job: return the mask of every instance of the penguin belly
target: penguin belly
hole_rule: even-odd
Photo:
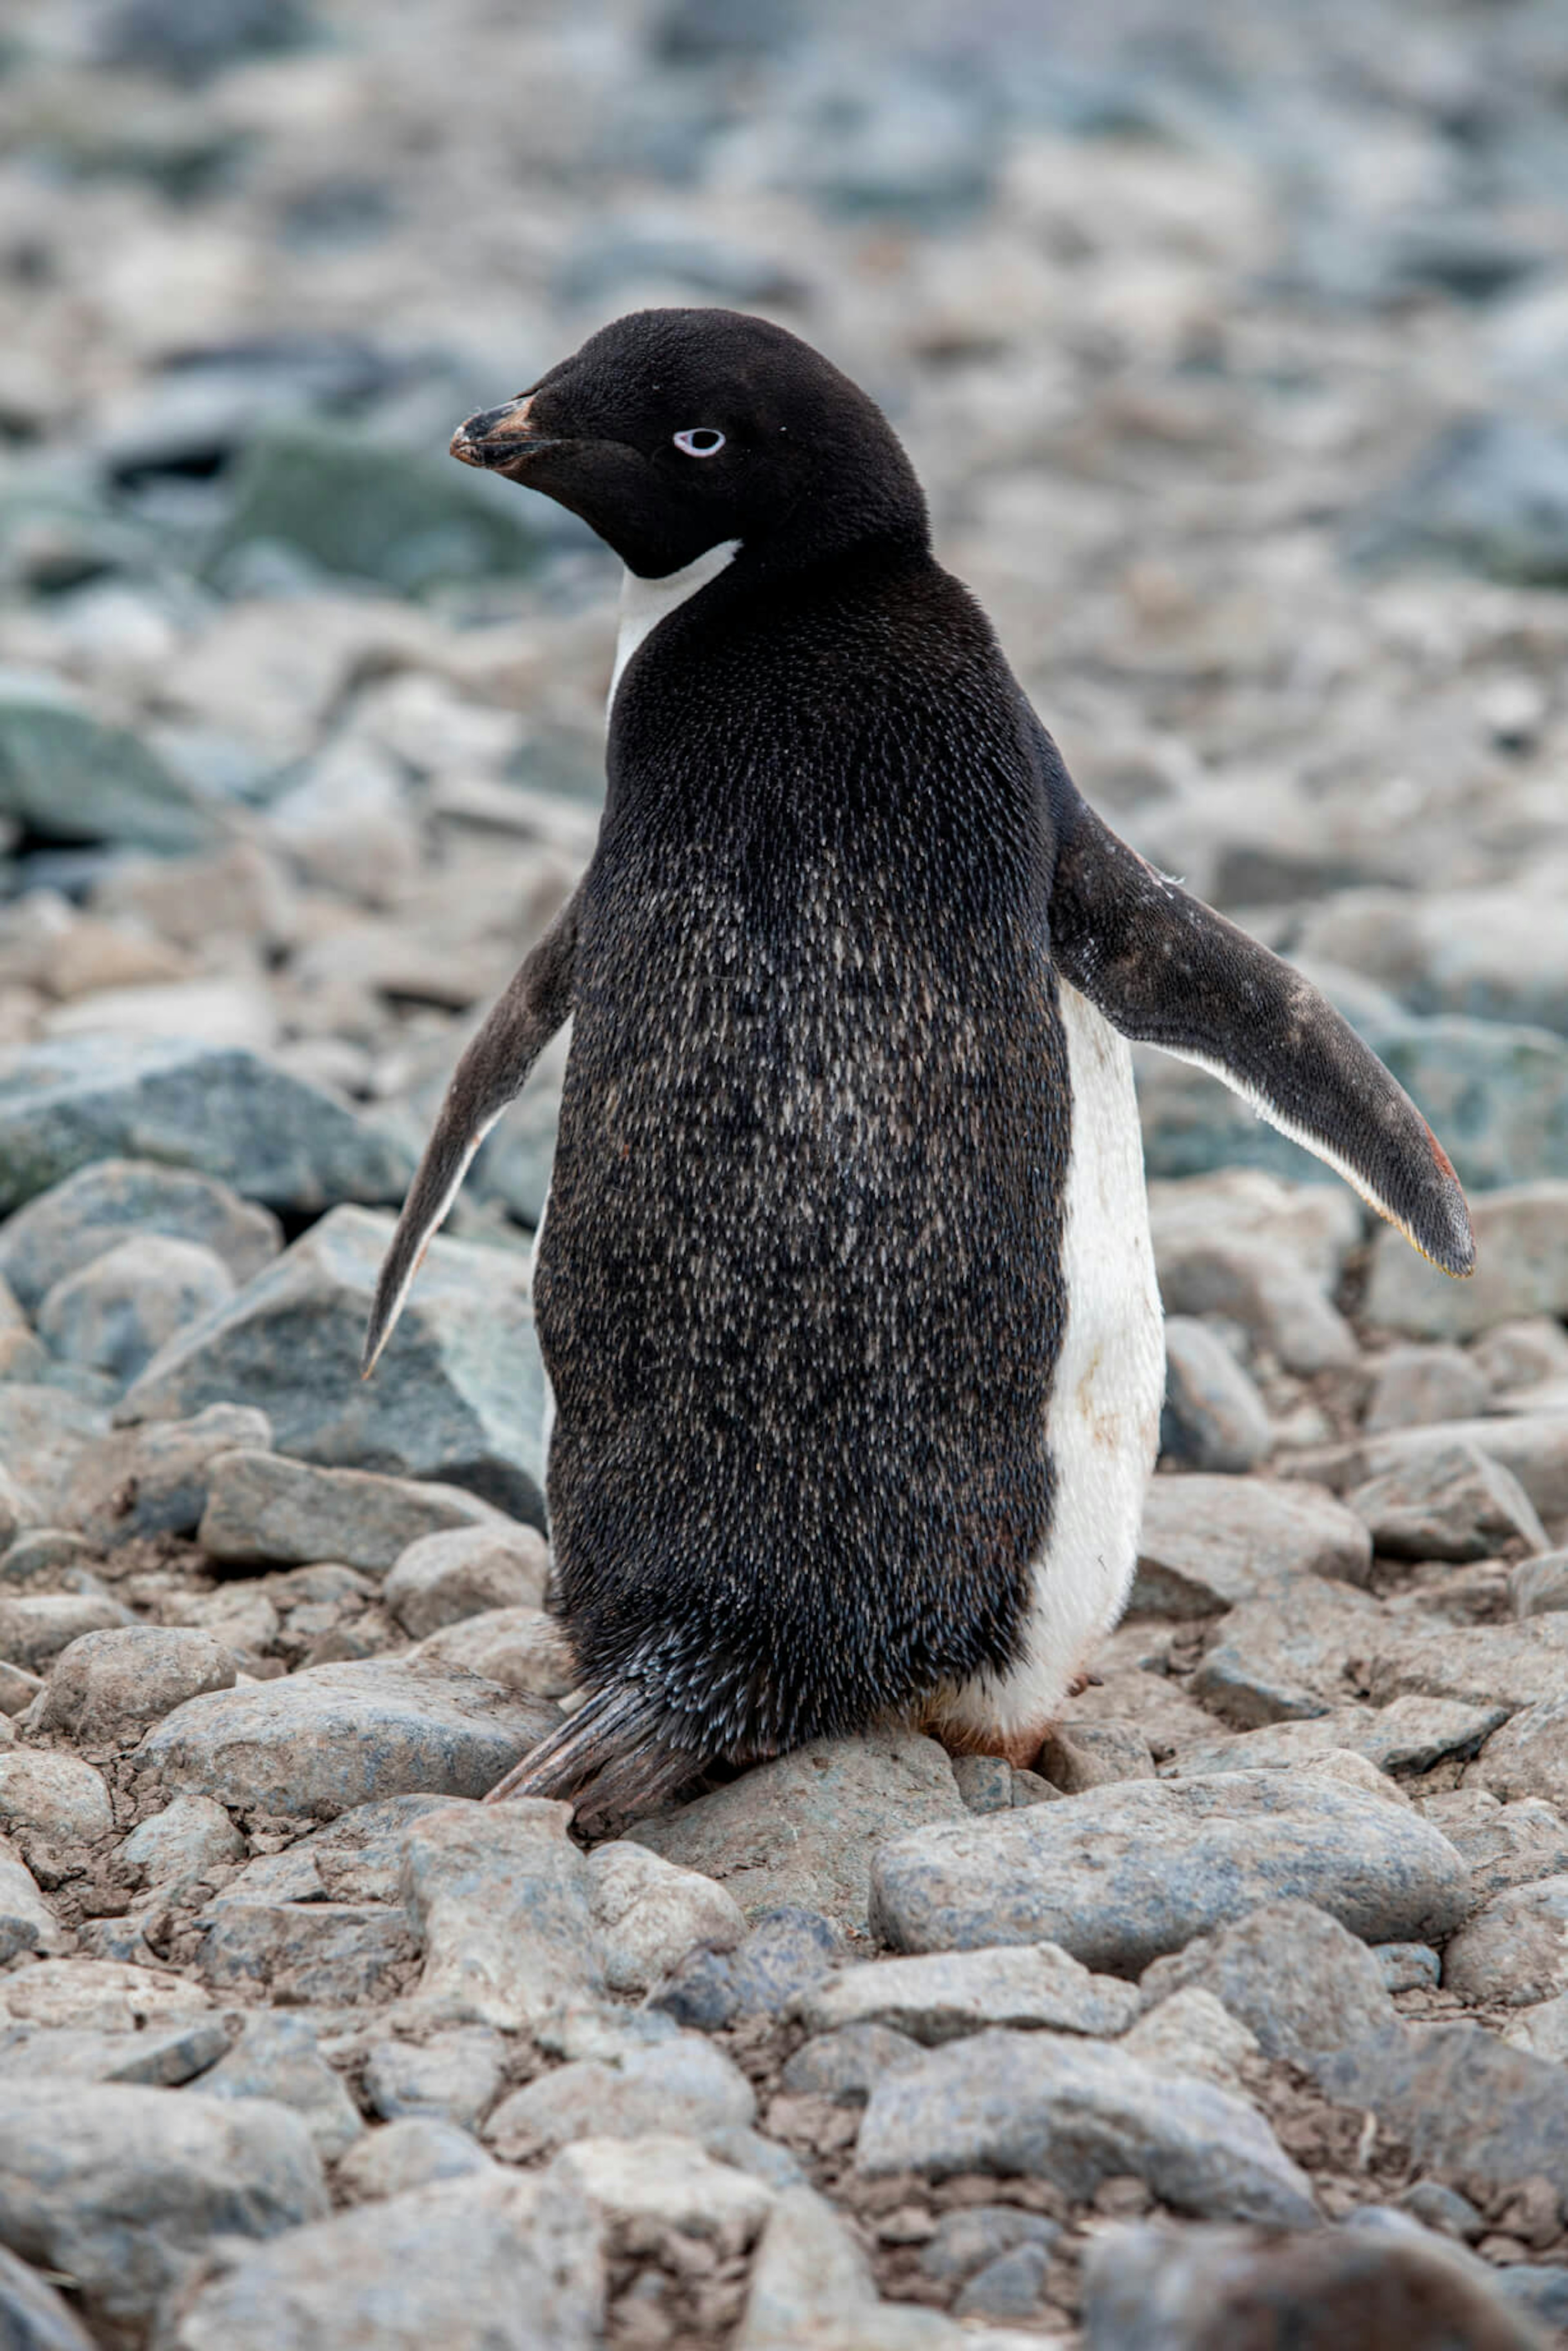
[[[1058,976],[1059,1008],[1067,1045],[1071,1102],[1071,1142],[1063,1199],[1060,1274],[1067,1316],[1047,1413],[1047,1445],[1054,1475],[1051,1531],[1031,1564],[1031,1593],[1019,1660],[1003,1675],[981,1674],[936,1701],[925,1719],[953,1750],[1001,1753],[1021,1769],[1028,1766],[1098,1641],[1117,1621],[1132,1585],[1145,1488],[1156,1457],[1165,1375],[1162,1315],[1150,1231],[1141,1134],[1128,1045],[1090,1003]]]

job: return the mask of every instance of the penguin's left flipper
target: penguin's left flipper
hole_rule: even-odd
[[[571,1014],[580,893],[574,893],[523,963],[458,1063],[381,1269],[365,1341],[361,1376],[369,1377],[398,1319],[429,1241],[449,1211],[484,1136],[520,1090],[542,1050]]]
[[[1423,1254],[1449,1275],[1463,1278],[1474,1270],[1474,1241],[1465,1198],[1448,1159],[1414,1103],[1353,1029],[1302,976],[1155,870],[1109,830],[1076,792],[1053,754],[1051,789],[1057,832],[1057,860],[1051,902],[1051,954],[1061,972],[1124,1036],[1161,1048],[1217,1075],[1273,1124],[1328,1164]]]

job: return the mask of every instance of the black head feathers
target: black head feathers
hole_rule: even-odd
[[[925,501],[913,468],[885,418],[868,396],[816,351],[786,330],[755,317],[717,308],[672,308],[632,313],[602,329],[514,401],[466,419],[451,444],[454,455],[539,489],[581,517],[640,577],[665,578],[718,545],[737,541],[749,567],[790,570],[873,541],[894,541],[919,552],[929,541]]]

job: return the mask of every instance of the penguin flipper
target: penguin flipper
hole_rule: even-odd
[[[457,1064],[382,1266],[366,1335],[361,1374],[368,1379],[398,1319],[428,1242],[449,1212],[468,1167],[489,1129],[521,1089],[538,1057],[571,1012],[580,895],[575,892],[522,964]]]
[[[1475,1248],[1465,1196],[1447,1155],[1410,1098],[1351,1027],[1303,977],[1219,914],[1163,876],[1106,827],[1071,787],[1052,748],[1051,796],[1057,830],[1057,860],[1051,904],[1051,954],[1063,975],[1124,1036],[1161,1048],[1217,1075],[1266,1119],[1333,1168],[1423,1255],[1457,1279],[1473,1270]]]
[[[581,1708],[517,1763],[486,1795],[486,1803],[525,1797],[567,1798],[576,1804],[580,1823],[598,1829],[604,1823],[621,1824],[653,1811],[703,1770],[704,1756],[669,1741],[664,1710],[633,1684],[617,1683],[594,1694]]]

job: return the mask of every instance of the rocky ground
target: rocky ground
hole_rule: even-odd
[[[0,2337],[26,2351],[989,2351],[1529,2346],[1568,2339],[1568,41],[1560,7],[1104,5],[1092,13],[664,1],[581,8],[353,0],[18,0],[0,43]],[[1200,1073],[1151,1060],[1140,1072],[1169,1355],[1167,1408],[1131,1614],[1032,1771],[946,1755],[897,1726],[731,1777],[589,1849],[559,1807],[474,1802],[572,1702],[573,1667],[549,1610],[527,1249],[547,1182],[561,1050],[489,1142],[372,1384],[356,1377],[369,1287],[421,1138],[465,1037],[571,885],[593,841],[616,571],[568,517],[440,458],[456,418],[523,385],[605,318],[644,300],[737,301],[819,340],[887,402],[930,485],[942,552],[977,589],[1085,788],[1126,835],[1311,971],[1422,1100],[1473,1191],[1480,1268],[1450,1286]]]

